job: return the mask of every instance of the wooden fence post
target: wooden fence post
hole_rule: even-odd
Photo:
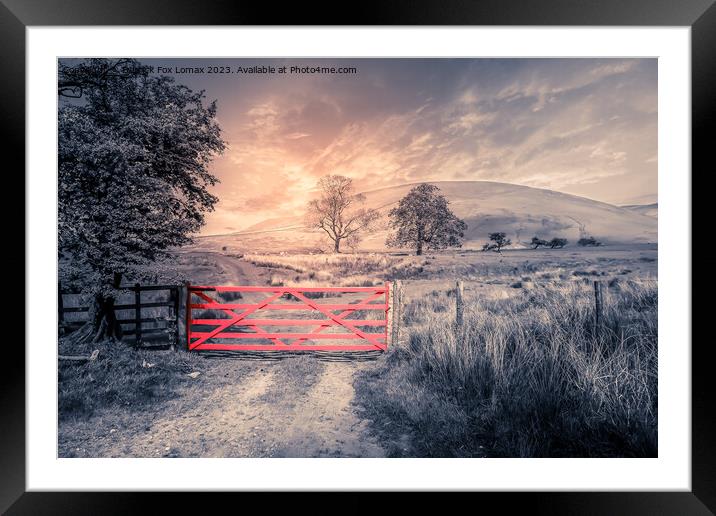
[[[139,348],[142,344],[142,332],[141,309],[141,295],[140,284],[136,283],[134,288],[135,292],[135,345]]]
[[[392,338],[393,318],[394,305],[393,301],[394,293],[394,285],[386,281],[385,285],[388,290],[386,292],[386,298],[387,308],[385,313],[386,315],[386,325],[385,332],[386,346],[390,346],[390,341]]]
[[[59,324],[60,328],[63,325],[64,321],[64,310],[62,290],[61,284],[62,283],[58,282],[58,314]]]
[[[602,324],[603,299],[602,294],[602,282],[594,280],[594,285],[595,307],[595,319],[594,317],[595,333],[600,332]]]
[[[188,308],[187,303],[189,302],[188,289],[189,282],[185,282],[177,287],[177,298],[178,307],[176,316],[177,322],[177,349],[188,350],[187,329],[187,312]]]
[[[174,327],[170,329],[171,318],[167,320],[167,334],[174,339],[170,338],[170,350],[175,351],[176,349],[178,333],[178,311],[179,307],[178,294],[178,287],[173,286],[169,288],[169,302],[173,304],[170,308],[170,315],[173,315],[174,319],[173,321]]]
[[[464,288],[463,281],[459,280],[456,283],[456,324],[459,328],[463,325],[464,303],[463,298]]]
[[[401,317],[402,288],[402,284],[400,280],[396,280],[393,284],[393,290],[391,298],[391,335],[391,345],[397,345],[399,341],[399,333]]]

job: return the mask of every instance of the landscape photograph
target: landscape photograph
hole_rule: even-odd
[[[658,458],[658,262],[657,59],[645,58],[65,58],[58,60],[58,456],[64,458],[289,458],[402,458],[588,457]]]

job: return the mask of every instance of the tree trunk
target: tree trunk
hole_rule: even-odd
[[[118,341],[122,339],[122,329],[120,324],[117,320],[114,307],[115,305],[115,296],[109,296],[97,295],[94,299],[94,303],[91,309],[92,318],[93,342],[98,342],[107,340],[114,341]]]
[[[115,305],[115,294],[107,295],[97,294],[94,299],[94,304],[91,310],[93,329],[94,335],[93,342],[98,342],[107,340],[114,341],[122,340],[122,329],[120,324],[117,320],[114,307]],[[121,283],[122,277],[121,273],[113,273],[112,289],[118,289]]]
[[[334,253],[340,253],[340,238],[336,238],[334,241]]]
[[[419,223],[417,227],[417,240],[416,255],[418,256],[422,255],[424,239],[424,235],[423,226]]]
[[[118,341],[122,339],[122,330],[121,325],[118,321],[115,312],[115,295],[96,294],[90,307],[89,314],[90,317],[87,323],[67,337],[72,343],[79,344],[88,342],[113,341]],[[119,286],[123,275],[116,273],[113,276],[112,287],[116,290]]]

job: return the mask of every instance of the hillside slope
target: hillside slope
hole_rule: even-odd
[[[629,205],[625,205],[621,207],[631,211],[652,217],[658,217],[658,203],[650,203],[652,204]]]
[[[503,231],[515,242],[527,242],[535,235],[545,239],[561,236],[574,243],[585,233],[607,243],[657,242],[657,219],[638,211],[559,192],[505,183],[482,181],[451,182],[433,182],[447,198],[454,213],[468,224],[464,248],[479,248],[487,239],[490,232]],[[323,236],[317,231],[301,227],[297,222],[301,217],[272,218],[243,231],[226,235],[207,237],[214,245],[223,242],[232,247],[243,248],[283,250],[304,250],[321,246]],[[381,250],[389,233],[388,212],[415,184],[408,184],[365,192],[366,206],[380,210],[381,217],[376,230],[364,238],[358,249]]]

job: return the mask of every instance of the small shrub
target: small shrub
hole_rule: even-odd
[[[598,276],[599,272],[595,270],[588,271],[582,270],[576,270],[572,272],[573,277],[574,276],[578,276],[576,277],[585,276]]]
[[[222,291],[217,294],[224,302],[230,302],[242,299],[243,297],[240,291]]]
[[[537,249],[541,246],[548,246],[549,244],[546,240],[538,238],[537,236],[534,236],[531,240],[530,244],[533,249]]]
[[[602,245],[601,242],[597,241],[594,237],[583,237],[578,240],[578,245],[583,246],[598,246]]]
[[[558,248],[564,248],[568,241],[567,239],[563,238],[554,238],[548,243],[549,247],[553,249]]]
[[[272,275],[268,281],[266,282],[271,286],[276,287],[280,286],[284,286],[284,283],[283,278],[277,275]]]

